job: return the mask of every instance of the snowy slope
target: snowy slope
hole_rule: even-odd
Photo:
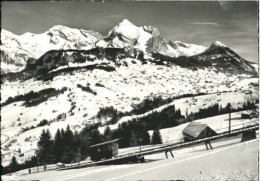
[[[251,64],[255,69],[258,73],[259,71],[259,64],[257,63],[252,63],[251,61]]]
[[[230,67],[228,68],[232,71],[235,69],[241,69],[244,71],[252,72],[257,70],[250,64],[250,63],[241,57],[227,46],[221,42],[220,41],[216,41],[211,44],[211,45],[206,51],[198,55],[194,56],[196,59],[206,61],[210,61],[214,63],[215,64],[221,64],[222,67]]]
[[[258,78],[252,78],[248,75],[238,75],[219,73],[209,69],[203,69],[196,71],[175,65],[168,66],[162,65],[158,65],[149,61],[145,62],[130,57],[118,58],[122,57],[121,50],[116,53],[107,52],[102,50],[90,50],[79,54],[68,51],[56,52],[43,56],[41,60],[49,60],[50,58],[54,61],[62,59],[57,55],[66,55],[71,62],[69,66],[60,66],[51,70],[47,75],[52,74],[56,75],[51,80],[43,81],[32,78],[21,82],[20,81],[4,82],[1,87],[1,93],[2,103],[6,101],[9,97],[13,97],[26,94],[31,91],[40,91],[44,89],[51,88],[59,89],[66,87],[68,90],[37,105],[30,107],[24,105],[24,101],[15,102],[2,107],[1,112],[1,140],[3,143],[1,146],[5,164],[9,164],[12,154],[15,154],[20,162],[34,154],[38,137],[43,129],[49,128],[53,137],[58,128],[64,128],[69,124],[73,131],[79,131],[87,124],[98,122],[105,124],[107,120],[100,120],[95,117],[100,108],[111,106],[118,110],[123,112],[133,110],[132,105],[139,103],[145,98],[153,96],[161,96],[165,98],[187,94],[206,93],[210,95],[196,97],[197,102],[194,102],[192,98],[183,98],[170,103],[181,109],[182,115],[186,112],[196,112],[201,107],[206,107],[217,102],[226,105],[229,101],[235,107],[243,104],[251,95],[244,92],[249,90],[253,92],[252,96],[258,96]],[[113,71],[97,68],[91,69],[83,68],[94,64],[98,64],[107,67],[114,67]],[[85,86],[89,86],[96,94],[89,93],[78,87],[78,84]],[[75,64],[73,57],[80,55],[85,58],[83,62]],[[50,124],[42,127],[36,126],[45,118]],[[19,147],[25,155],[24,157],[18,157],[18,151]],[[131,120],[132,117],[123,117],[120,122]],[[22,128],[32,128],[23,133]],[[51,67],[49,63],[45,62],[45,67]],[[115,129],[118,125],[111,125],[111,129]],[[224,92],[217,96],[216,92]],[[170,105],[166,105],[158,109],[169,106]],[[17,141],[12,143],[15,138]],[[85,52],[93,52],[89,54]],[[67,68],[71,68],[70,72]],[[227,93],[224,91],[232,91]]]
[[[217,133],[221,133],[227,131],[228,131],[229,124],[228,120],[229,116],[228,114],[224,114],[222,115],[216,116],[198,120],[194,121],[195,122],[206,124],[212,129],[216,131]],[[190,123],[185,123],[178,126],[170,128],[161,129],[160,131],[162,138],[163,143],[177,141],[184,138],[182,133],[183,129]],[[241,113],[247,113],[247,111],[243,111],[241,112],[232,113],[231,115],[232,119],[231,123],[232,129],[236,129],[243,128],[241,127],[259,123],[259,119],[256,118],[252,119],[241,119]],[[149,131],[149,134],[152,135],[153,131]]]
[[[192,111],[194,113],[198,112],[200,108],[206,108],[213,105],[217,103],[223,107],[224,107],[229,103],[231,104],[233,108],[235,108],[242,107],[243,103],[250,99],[252,97],[257,97],[258,95],[256,92],[252,95],[248,95],[243,92],[230,92],[226,93],[223,93],[219,95],[216,93],[217,94],[212,94],[193,97],[177,99],[170,103],[149,111],[143,114],[131,116],[127,116],[120,119],[116,124],[108,126],[113,130],[117,129],[119,124],[143,117],[145,117],[150,114],[151,114],[156,111],[160,112],[164,109],[174,104],[176,109],[180,109],[183,114],[187,112],[189,115]],[[105,126],[99,128],[100,132],[104,133],[105,127]]]
[[[169,41],[170,52],[175,53],[176,51],[176,55],[177,57],[180,56],[190,56],[202,53],[203,52],[207,49],[206,47],[199,45],[183,43],[184,42],[177,41],[171,42],[173,41]]]

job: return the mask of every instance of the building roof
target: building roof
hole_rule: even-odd
[[[115,139],[110,141],[104,142],[97,144],[89,146],[89,148],[97,147],[100,146],[109,144],[117,142],[122,138],[117,138],[119,139]]]
[[[197,122],[191,122],[188,126],[184,128],[182,132],[190,136],[195,138],[199,136],[201,132],[202,132],[208,127],[210,127],[206,124],[205,124]]]

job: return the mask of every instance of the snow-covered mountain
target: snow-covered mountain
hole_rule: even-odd
[[[241,57],[227,46],[223,43],[219,41],[215,41],[206,51],[198,55],[192,56],[194,58],[200,61],[205,62],[210,62],[212,66],[219,67],[223,69],[227,69],[230,72],[238,73],[240,72],[247,73],[254,72],[256,73],[258,71],[252,64]]]
[[[101,39],[102,37],[100,34],[91,30],[74,29],[59,25],[53,27],[47,31],[41,34],[26,33],[22,35],[16,35],[8,31],[3,29],[1,33],[1,37],[2,43],[1,47],[2,57],[2,62],[1,68],[3,72],[16,71],[22,68],[26,63],[29,58],[37,59],[45,53],[50,50],[71,49],[80,49],[87,50],[95,47],[95,42]]]
[[[158,64],[162,64],[163,62],[167,62],[167,64],[175,64],[181,66],[181,67],[190,68],[194,70],[203,69],[211,69],[219,72],[237,74],[246,74],[257,75],[258,69],[250,62],[249,62],[241,57],[236,53],[228,47],[221,42],[217,41],[211,44],[205,51],[199,54],[191,56],[187,56],[171,57],[158,53],[153,53],[153,57],[157,60]]]
[[[216,69],[220,69],[237,72],[237,68],[242,72],[254,72],[255,68],[250,63],[246,61],[233,51],[221,42],[214,42],[208,48],[200,45],[190,44],[177,41],[169,41],[162,38],[158,29],[151,26],[144,26],[138,27],[125,18],[123,21],[110,30],[107,36],[105,37],[98,33],[90,30],[74,29],[59,25],[53,27],[47,31],[41,34],[26,33],[19,36],[2,29],[1,36],[2,43],[1,48],[1,58],[2,56],[1,67],[2,73],[14,72],[21,71],[27,63],[34,62],[50,50],[67,50],[71,49],[80,50],[88,50],[94,48],[118,48],[123,49],[129,55],[136,58],[141,53],[143,53],[145,58],[158,58],[157,54],[167,57],[173,58],[175,63],[203,67],[207,66],[210,68],[215,67]],[[159,59],[163,59],[160,55]]]
[[[178,41],[168,41],[161,37],[160,33],[158,29],[151,26],[146,26],[138,27],[125,18],[122,22],[117,25],[111,30],[109,32],[107,36],[102,40],[97,43],[97,46],[102,47],[106,47],[125,48],[127,52],[133,50],[142,51],[148,54],[154,52],[160,53],[166,55],[173,57],[184,56],[190,56],[201,53],[206,50],[206,47],[199,45],[183,43]]]
[[[205,46],[184,43],[177,41],[168,41],[161,37],[159,30],[151,26],[146,26],[138,27],[129,21],[125,19],[111,30],[109,32],[107,36],[103,38],[101,34],[90,30],[75,29],[64,26],[58,25],[41,34],[26,33],[22,35],[17,35],[3,29],[1,33],[1,37],[2,43],[1,47],[2,53],[2,64],[1,66],[2,72],[14,72],[22,69],[28,59],[37,59],[49,50],[60,50],[73,49],[86,50],[97,47],[107,48],[105,47],[123,48],[128,52],[134,54],[141,51],[147,54],[157,52],[171,57],[186,56],[190,56],[201,53],[206,50]]]

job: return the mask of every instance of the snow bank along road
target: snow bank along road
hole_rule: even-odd
[[[141,164],[117,165],[93,167],[60,171],[53,171],[23,176],[21,176],[17,179],[26,180],[59,181],[72,180],[82,181],[91,180],[91,181],[98,180],[112,181],[115,180],[159,180],[182,179],[194,179],[225,180],[229,179],[240,180],[258,180],[258,148],[259,144],[258,139],[242,143],[230,144],[230,140],[226,145],[215,143],[213,143],[214,150],[206,150],[204,144],[201,145],[201,149],[169,159],[164,159],[164,153],[158,154],[160,159],[157,161]],[[13,179],[7,177],[5,179]],[[14,176],[13,180],[17,180]]]

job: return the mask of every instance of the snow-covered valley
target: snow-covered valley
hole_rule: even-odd
[[[159,31],[155,28],[148,26],[137,27],[126,19],[112,29],[105,38],[92,31],[73,29],[62,26],[56,26],[42,34],[36,35],[29,33],[19,36],[3,30],[2,36],[4,36],[1,47],[4,53],[4,58],[1,62],[2,75],[1,94],[1,148],[4,166],[8,165],[14,154],[20,164],[34,155],[37,148],[37,142],[43,129],[49,129],[53,137],[58,129],[66,129],[68,124],[73,132],[79,132],[87,125],[100,123],[99,130],[102,134],[111,117],[99,119],[96,114],[103,108],[112,107],[123,114],[130,113],[120,118],[117,123],[109,124],[110,130],[116,130],[119,124],[138,118],[145,117],[155,111],[159,112],[173,105],[185,116],[218,103],[223,109],[229,102],[234,109],[240,108],[247,102],[257,100],[259,90],[258,65],[253,65],[239,56],[221,42],[215,42],[207,48],[199,45],[189,44],[176,41],[167,41],[161,37]],[[158,98],[168,99],[172,101],[139,114],[131,113],[134,107],[146,99]],[[161,130],[164,143],[165,135],[169,131]],[[171,132],[176,132],[175,128],[170,128]]]
[[[216,103],[218,103],[224,107],[229,103],[234,107],[240,107],[248,100],[258,96],[258,79],[245,76],[226,75],[209,70],[204,70],[194,71],[174,65],[170,67],[150,63],[141,65],[142,61],[135,59],[125,59],[126,66],[121,66],[112,72],[96,69],[91,72],[81,70],[66,74],[57,76],[51,81],[36,81],[32,79],[22,82],[5,82],[2,86],[2,102],[5,102],[9,97],[13,97],[25,94],[31,91],[39,91],[43,89],[52,88],[59,89],[66,87],[67,91],[54,97],[49,98],[48,100],[38,105],[30,107],[25,106],[23,101],[15,102],[2,107],[2,112],[1,131],[2,153],[5,157],[3,163],[8,164],[13,153],[17,153],[19,147],[24,156],[18,158],[19,162],[23,161],[33,155],[37,146],[37,140],[43,129],[49,129],[53,137],[58,128],[65,129],[68,124],[73,131],[79,131],[87,124],[98,122],[104,124],[110,119],[104,120],[97,119],[96,115],[100,108],[111,106],[120,111],[124,112],[131,111],[134,105],[140,103],[144,98],[161,96],[167,98],[188,94],[193,94],[204,93],[207,95],[193,96],[174,100],[173,102],[158,108],[159,111],[170,105],[174,104],[176,108],[180,109],[182,114],[186,112],[197,112],[199,108],[207,107]],[[110,125],[111,129],[117,129],[118,124],[132,119],[138,117],[148,115],[149,111],[143,115],[130,116],[122,117],[116,125]],[[88,85],[97,95],[86,92],[77,86],[78,84],[83,85]],[[46,118],[49,124],[41,127],[36,125]],[[101,134],[105,127],[100,127]],[[28,128],[27,132],[22,130]]]

